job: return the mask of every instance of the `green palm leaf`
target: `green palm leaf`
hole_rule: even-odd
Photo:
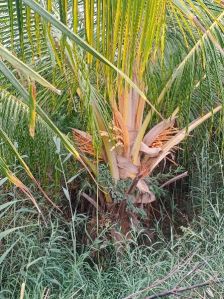
[[[57,20],[54,16],[49,13],[42,7],[36,2],[32,0],[23,0],[24,3],[30,6],[35,12],[39,14],[47,21],[51,24],[53,25],[69,38],[76,43],[86,51],[110,67],[123,77],[139,94],[150,106],[150,107],[160,115],[160,114],[147,98],[146,96],[130,78],[122,71],[107,59],[91,46],[77,35],[70,30],[61,22]]]

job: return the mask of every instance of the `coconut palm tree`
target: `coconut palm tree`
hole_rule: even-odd
[[[0,136],[2,140],[0,167],[5,176],[23,191],[37,204],[30,191],[9,168],[10,155],[16,157],[22,167],[48,200],[52,202],[48,197],[31,171],[36,166],[29,167],[18,149],[24,153],[31,142],[34,147],[39,145],[39,153],[43,159],[45,167],[52,157],[52,137],[56,136],[63,146],[82,166],[96,185],[96,197],[91,198],[83,193],[98,209],[98,196],[107,208],[115,203],[112,191],[99,181],[101,165],[107,165],[114,187],[121,182],[128,181],[124,191],[124,200],[118,206],[120,218],[125,214],[128,200],[134,206],[145,206],[155,200],[155,196],[145,180],[164,159],[170,159],[177,146],[196,127],[222,109],[223,89],[223,17],[223,1],[185,0],[82,0],[38,0],[7,0],[0,4],[0,13],[1,27],[0,32],[1,112]],[[60,123],[60,117],[75,112],[85,125]],[[28,127],[30,138],[26,132],[21,147],[18,139],[18,147],[14,146],[15,130],[19,136],[24,125]]]

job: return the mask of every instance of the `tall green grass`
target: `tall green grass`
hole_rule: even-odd
[[[14,227],[32,225],[28,227],[19,229],[5,238],[0,245],[0,253],[3,254],[12,244],[16,243],[0,266],[0,298],[20,298],[21,286],[25,286],[24,298],[38,299],[43,298],[60,299],[81,298],[98,298],[119,299],[124,298],[133,293],[140,292],[135,298],[144,298],[149,295],[178,286],[183,287],[206,281],[212,278],[224,278],[224,218],[223,214],[224,206],[224,193],[223,160],[216,144],[206,141],[200,153],[192,157],[190,180],[190,193],[188,200],[193,204],[194,218],[190,224],[180,228],[178,237],[173,227],[169,227],[170,232],[169,237],[164,235],[159,225],[155,225],[154,229],[157,236],[156,241],[151,242],[147,245],[141,245],[139,233],[133,231],[133,237],[131,241],[124,237],[121,243],[123,247],[123,254],[119,254],[118,245],[107,239],[107,231],[103,231],[94,241],[87,234],[85,239],[87,219],[82,215],[73,215],[74,224],[51,211],[47,211],[48,227],[42,225],[35,210],[29,207],[28,203],[18,202],[9,208],[0,221],[1,231]],[[224,284],[212,284],[206,287],[183,293],[179,298],[224,298]],[[15,190],[10,194],[1,194],[0,203],[20,197]],[[162,280],[155,288],[151,288],[144,292],[141,291],[158,280]],[[172,275],[168,274],[174,269],[176,269]]]

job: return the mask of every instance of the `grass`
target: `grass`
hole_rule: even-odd
[[[85,243],[81,237],[85,235],[87,220],[84,215],[74,215],[72,223],[56,215],[52,211],[48,211],[48,227],[40,223],[36,211],[20,200],[9,208],[1,218],[1,231],[14,227],[31,225],[8,235],[1,243],[0,250],[2,255],[13,244],[17,242],[2,263],[0,269],[0,298],[20,298],[21,287],[25,285],[25,291],[21,298],[30,298],[34,299],[47,298],[55,299],[86,298],[93,299],[97,298],[120,299],[148,287],[158,280],[166,279],[146,292],[142,292],[134,298],[144,298],[154,293],[173,288],[178,284],[183,287],[206,281],[214,277],[224,278],[224,257],[223,253],[224,241],[224,188],[223,163],[218,149],[215,144],[205,142],[201,151],[193,160],[190,178],[190,195],[188,199],[193,207],[194,215],[193,220],[190,224],[180,228],[177,236],[173,227],[169,227],[170,232],[169,237],[164,235],[158,222],[154,227],[157,239],[148,246],[141,244],[139,234],[134,231],[132,240],[123,239],[121,242],[124,250],[122,255],[119,254],[118,247],[107,238],[107,230],[103,231],[97,239],[92,240],[86,236]],[[183,293],[180,298],[224,298],[224,284],[212,284],[206,287]],[[12,199],[18,199],[19,195],[15,191],[7,195]],[[1,194],[1,203],[8,201],[5,194]],[[175,273],[169,276],[169,273],[177,266]],[[193,273],[190,272],[197,267]],[[169,205],[173,205],[172,200]]]

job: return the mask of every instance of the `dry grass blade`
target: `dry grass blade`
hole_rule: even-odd
[[[175,288],[159,293],[156,294],[151,296],[146,297],[145,299],[153,299],[160,298],[172,295],[175,296],[176,294],[176,296],[183,292],[184,292],[198,288],[201,288],[211,284],[217,283],[221,283],[224,282],[224,279],[220,279],[214,280],[215,279],[210,279],[205,282],[189,286],[190,287]]]
[[[25,293],[25,283],[23,282],[21,286],[20,295],[20,299],[24,299]]]
[[[100,205],[98,205],[96,201],[91,197],[85,193],[83,191],[81,194],[82,198],[83,197],[93,205],[96,209],[96,210],[100,210],[100,212],[103,212],[103,210],[102,210]]]
[[[196,248],[194,253],[191,252],[186,258],[185,258],[174,266],[166,276],[160,279],[158,279],[149,286],[136,292],[129,295],[121,299],[132,299],[136,298],[146,292],[151,290],[159,285],[163,284],[165,282],[171,277],[175,274],[182,269],[186,268],[191,262],[194,256],[195,256],[197,252]]]
[[[179,180],[187,176],[188,176],[188,171],[187,171],[183,173],[174,177],[175,178],[172,178],[160,186],[162,187],[162,188],[171,184],[177,181],[178,180]]]

